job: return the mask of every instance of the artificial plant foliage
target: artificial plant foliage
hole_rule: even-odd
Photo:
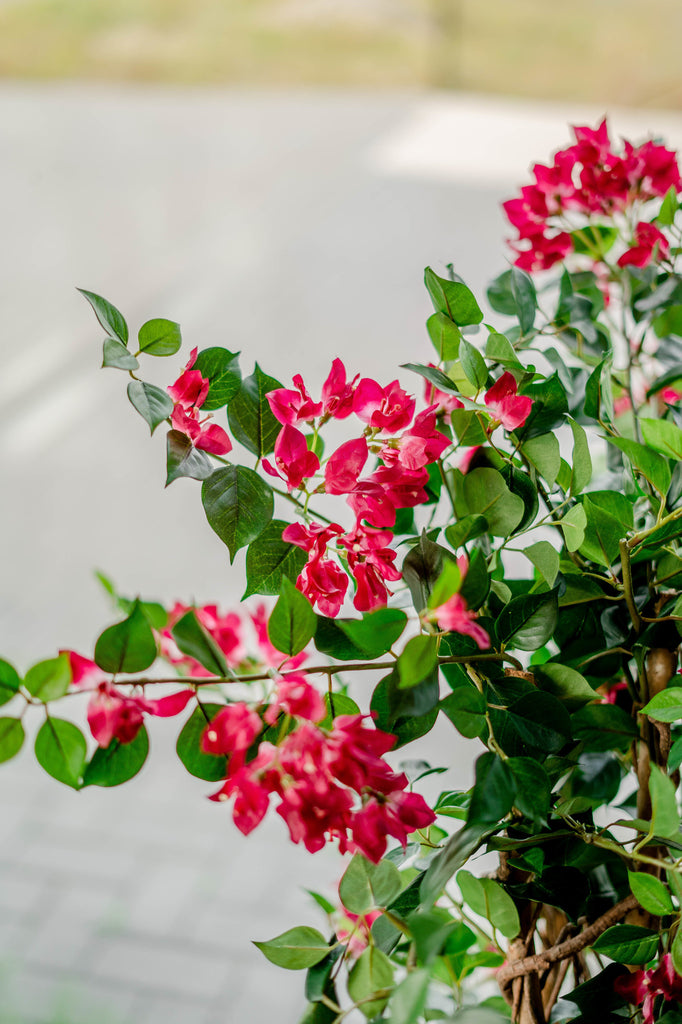
[[[313,893],[316,918],[256,944],[271,963],[306,974],[301,1021],[340,1024],[353,1012],[369,1021],[547,1024],[602,1021],[674,1024],[682,1018],[682,838],[678,797],[682,759],[682,687],[679,675],[682,597],[682,276],[679,271],[682,179],[675,154],[654,140],[615,146],[605,125],[574,128],[574,140],[503,206],[513,228],[512,263],[487,289],[489,313],[452,267],[426,270],[425,344],[399,378],[380,382],[351,371],[336,357],[321,388],[310,387],[297,367],[287,387],[259,366],[243,377],[238,354],[221,347],[196,350],[166,390],[144,379],[149,357],[172,356],[182,343],[178,324],[156,317],[139,328],[137,349],[119,309],[93,292],[83,292],[104,334],[104,365],[128,374],[128,398],[152,432],[167,427],[167,483],[197,488],[219,552],[245,560],[247,611],[225,611],[216,604],[168,605],[120,595],[102,576],[119,618],[100,634],[91,658],[73,651],[53,652],[23,672],[0,659],[0,762],[12,759],[25,744],[24,715],[37,707],[43,719],[35,740],[35,757],[51,776],[70,787],[123,785],[139,771],[148,755],[151,718],[181,716],[176,753],[188,772],[211,786],[243,834],[255,830],[273,805],[292,839],[314,853],[333,842],[347,858],[335,900]],[[437,722],[472,753],[470,771],[458,766],[429,801],[423,794],[449,766],[421,760]],[[53,710],[74,691],[86,694],[89,734]]]

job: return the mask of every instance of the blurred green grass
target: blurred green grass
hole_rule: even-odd
[[[0,76],[15,78],[75,78],[172,83],[409,88],[444,87],[506,95],[589,101],[602,105],[682,107],[682,83],[676,49],[682,30],[682,3],[673,0],[575,0],[569,5],[550,0],[0,0]]]

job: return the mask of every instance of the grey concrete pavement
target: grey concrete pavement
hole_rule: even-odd
[[[505,264],[498,202],[523,179],[524,166],[564,139],[562,121],[576,115],[444,97],[152,90],[4,85],[0,89],[0,221],[2,228],[0,359],[0,654],[24,666],[64,645],[87,651],[111,614],[90,572],[96,566],[111,574],[124,593],[235,604],[243,588],[243,557],[230,568],[225,550],[206,525],[195,483],[183,479],[164,492],[163,439],[149,439],[146,426],[126,402],[123,374],[100,370],[100,331],[75,286],[99,292],[119,306],[134,326],[155,315],[180,321],[188,348],[220,343],[241,351],[246,373],[255,361],[285,380],[297,368],[315,388],[337,354],[352,373],[392,375],[400,362],[430,358],[424,323],[430,307],[421,283],[423,266],[453,262],[476,290]],[[248,940],[271,937],[293,924],[318,921],[300,887],[331,889],[341,869],[333,854],[312,857],[289,843],[277,816],[247,840],[235,832],[226,809],[204,800],[210,787],[186,776],[171,752],[177,724],[154,722],[151,760],[137,780],[119,790],[73,793],[45,776],[27,751],[0,769],[0,1024],[228,1024],[296,1021],[302,978],[268,967]],[[435,761],[457,761],[452,783],[466,785],[471,770],[453,733],[443,726],[437,733]],[[154,366],[157,381],[167,383],[185,360],[179,357]]]

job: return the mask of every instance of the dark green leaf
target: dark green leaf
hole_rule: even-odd
[[[102,368],[117,368],[123,370],[134,370],[139,367],[139,363],[137,359],[126,347],[122,342],[117,339],[111,338],[106,338],[103,343],[103,351]]]
[[[431,383],[438,389],[447,393],[458,394],[459,390],[454,381],[443,371],[436,367],[419,364],[409,363],[405,364],[401,364],[401,368],[407,369],[418,374]]]
[[[280,967],[293,970],[307,969],[322,960],[329,953],[329,945],[318,930],[305,926],[300,926],[287,931],[269,941],[253,943],[262,952],[269,961]]]
[[[517,495],[511,493],[501,473],[491,468],[478,468],[468,472],[463,481],[463,491],[468,513],[485,516],[489,531],[494,536],[506,537],[510,535],[522,520],[525,510],[524,501]]]
[[[198,778],[212,782],[221,780],[225,778],[227,769],[227,761],[226,757],[204,753],[201,749],[200,742],[202,734],[211,720],[223,709],[225,705],[209,703],[204,703],[196,707],[182,729],[178,737],[176,748],[179,759],[190,774]]]
[[[237,440],[258,457],[269,454],[274,448],[275,441],[282,427],[271,411],[266,395],[270,391],[281,388],[279,381],[265,374],[257,363],[253,374],[242,381],[239,392],[230,402],[228,408],[228,419],[232,433]]]
[[[484,534],[487,529],[487,520],[484,516],[478,515],[467,515],[454,524],[452,524],[445,529],[445,535],[449,543],[455,551],[470,541]]]
[[[125,346],[128,342],[128,330],[126,322],[121,313],[110,303],[99,295],[83,289],[77,289],[86,299],[91,306],[100,324],[110,337],[117,339]]]
[[[506,762],[514,781],[515,789],[514,804],[522,813],[537,823],[545,820],[550,808],[551,792],[551,783],[546,771],[536,760],[526,757],[510,757]]]
[[[380,657],[390,650],[393,645],[401,635],[407,623],[407,616],[405,612],[399,609],[386,607],[377,609],[371,612],[365,613],[361,619],[336,619],[339,628],[352,642],[365,658],[371,660]]]
[[[552,375],[534,384],[523,386],[523,394],[531,398],[533,404],[528,418],[524,426],[515,432],[525,440],[546,434],[564,423],[568,407],[566,392],[557,373]]]
[[[41,766],[55,779],[75,789],[81,788],[85,763],[87,747],[85,738],[80,730],[71,722],[56,718],[50,717],[40,728],[35,741],[35,756]]]
[[[542,689],[560,700],[566,707],[569,712],[577,710],[586,704],[599,699],[599,695],[578,671],[569,666],[550,661],[533,667],[537,680]]]
[[[435,274],[431,268],[425,268],[425,283],[436,311],[445,314],[459,327],[478,324],[483,320],[483,314],[471,291],[462,283],[444,279]]]
[[[664,457],[651,451],[649,447],[630,439],[612,436],[607,436],[608,442],[623,451],[633,465],[664,498],[671,483],[671,471],[667,461]]]
[[[600,362],[589,377],[586,386],[584,406],[584,412],[587,417],[597,420],[611,422],[614,416],[611,376],[612,357],[610,354]]]
[[[609,928],[598,937],[592,946],[594,950],[620,963],[629,964],[645,964],[655,956],[658,946],[659,937],[658,933],[646,928],[625,924],[618,924]]]
[[[657,835],[666,838],[679,839],[680,817],[677,805],[676,794],[676,786],[663,770],[652,764],[649,779],[649,790],[652,807],[650,831],[652,835]]]
[[[294,655],[303,650],[315,634],[316,624],[316,617],[308,599],[285,577],[282,581],[280,595],[270,616],[268,623],[268,636],[275,649],[285,654]]]
[[[431,592],[442,571],[444,559],[453,557],[448,550],[430,540],[424,530],[419,541],[405,557],[402,568],[403,577],[410,590],[415,610],[422,612],[427,606]]]
[[[487,288],[487,296],[489,304],[494,311],[509,316],[513,316],[516,312],[516,305],[512,289],[511,278],[511,270],[507,270],[494,279]]]
[[[154,385],[138,380],[130,380],[127,389],[128,398],[133,406],[149,425],[152,435],[157,426],[169,417],[173,410],[173,402],[168,392]]]
[[[621,521],[608,511],[598,505],[587,495],[583,495],[581,501],[586,517],[585,536],[579,550],[586,557],[608,568],[619,559],[619,545],[626,532]]]
[[[289,524],[281,520],[273,519],[249,546],[246,555],[246,565],[247,585],[243,598],[256,594],[271,596],[279,595],[284,577],[295,582],[307,561],[306,553],[295,545],[285,542],[282,538],[282,532]]]
[[[504,761],[496,754],[489,752],[482,755],[477,759],[475,769],[475,780],[466,827],[496,824],[508,814],[513,805],[515,789],[511,774]]]
[[[143,353],[161,357],[172,355],[180,349],[182,343],[180,325],[175,322],[163,318],[148,320],[140,329],[138,335],[139,350]]]
[[[537,487],[531,480],[528,474],[510,465],[505,465],[501,471],[510,493],[520,497],[524,505],[524,513],[514,532],[521,532],[529,528],[534,521],[538,512],[539,504]]]
[[[61,697],[67,692],[72,681],[72,675],[69,656],[66,652],[61,654],[56,658],[40,662],[28,670],[25,677],[24,684],[29,693],[34,697],[46,703]]]
[[[466,339],[462,338],[459,348],[459,357],[465,374],[470,383],[479,391],[485,387],[488,379],[488,370],[484,359],[478,350],[470,343]]]
[[[560,469],[561,461],[559,442],[555,434],[547,433],[529,439],[524,442],[521,450],[525,456],[545,480],[550,488],[553,487]]]
[[[490,579],[484,554],[480,548],[475,548],[471,556],[466,574],[459,593],[466,602],[469,609],[476,610],[485,602],[490,590]]]
[[[524,549],[524,554],[538,570],[549,586],[553,587],[559,571],[560,559],[559,553],[549,541],[538,541]]]
[[[199,353],[193,369],[198,371],[210,381],[208,394],[202,406],[202,411],[212,411],[220,408],[230,403],[240,389],[242,379],[239,364],[239,353],[233,353],[221,347],[213,347],[204,350]]]
[[[214,472],[202,485],[202,502],[210,526],[228,548],[231,562],[239,549],[251,543],[261,534],[272,518],[274,503],[272,490],[254,471],[242,466],[227,466]]]
[[[529,274],[514,266],[511,269],[511,290],[516,314],[518,318],[522,335],[527,335],[532,329],[534,324],[537,302],[535,287]]]
[[[172,429],[167,433],[167,470],[166,487],[180,477],[187,477],[202,481],[210,477],[214,470],[214,466],[207,454],[203,451],[195,448],[187,435],[179,431]]]
[[[592,475],[592,463],[588,440],[586,433],[582,426],[571,418],[569,422],[573,435],[573,447],[570,492],[573,497],[580,494],[590,482]]]
[[[485,715],[487,709],[485,700],[481,693],[472,685],[459,687],[440,701],[440,707],[443,712],[461,734],[468,738],[478,738],[486,735],[487,727]]]
[[[490,710],[491,718],[498,742],[506,752],[515,755],[524,755],[529,752],[539,756],[559,752],[571,737],[571,721],[568,713],[562,704],[549,694],[541,691],[534,691],[521,696],[510,704],[506,711]]]
[[[181,652],[195,660],[212,675],[223,677],[228,676],[228,669],[223,652],[211,635],[200,622],[194,610],[188,610],[175,624],[171,629],[172,636]]]
[[[112,787],[125,783],[138,774],[146,760],[149,749],[149,741],[146,729],[143,725],[132,742],[124,744],[114,738],[107,748],[98,747],[85,769],[82,786],[97,785],[103,787]]]
[[[551,638],[557,624],[558,610],[557,589],[543,594],[530,594],[512,599],[499,615],[496,625],[498,639],[506,645],[519,650],[536,651]]]
[[[353,715],[361,713],[360,709],[356,702],[345,694],[333,692],[326,692],[323,696],[327,709],[326,717],[318,723],[320,728],[327,729],[331,729],[334,719],[340,715]]]
[[[130,615],[123,621],[104,630],[96,642],[94,660],[100,668],[111,674],[140,672],[149,667],[155,660],[157,653],[156,643],[151,627],[137,600]]]
[[[604,704],[589,704],[572,715],[572,725],[575,738],[583,741],[586,749],[591,751],[628,750],[634,738],[639,735],[637,727],[629,715],[616,705]]]
[[[431,904],[438,898],[453,875],[468,861],[471,856],[481,845],[486,837],[492,830],[488,825],[484,826],[468,824],[451,836],[442,850],[431,859],[420,888],[423,907]]]
[[[25,734],[22,722],[18,718],[2,717],[0,720],[0,763],[4,763],[12,758],[18,753],[22,746],[25,738]]]

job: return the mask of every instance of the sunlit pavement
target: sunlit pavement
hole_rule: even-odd
[[[453,264],[476,291],[505,267],[504,226],[497,204],[523,182],[529,164],[565,142],[567,121],[594,122],[603,112],[437,95],[191,91],[4,85],[0,89],[0,217],[3,257],[0,278],[0,464],[3,470],[0,515],[0,654],[22,667],[67,645],[87,653],[112,614],[91,573],[94,566],[110,573],[123,593],[234,604],[243,590],[243,552],[230,567],[226,551],[205,523],[196,484],[183,479],[164,492],[163,438],[153,438],[125,398],[125,374],[100,370],[101,334],[76,285],[102,294],[119,306],[135,329],[149,317],[164,316],[181,322],[187,347],[221,344],[239,351],[247,374],[256,358],[267,372],[285,381],[299,369],[315,391],[337,354],[351,371],[392,379],[400,362],[429,360],[423,266]],[[319,888],[332,896],[340,862],[333,854],[311,857],[289,843],[277,815],[247,840],[235,831],[227,809],[204,799],[211,787],[186,775],[172,752],[177,724],[153,722],[151,760],[138,779],[119,790],[71,792],[45,776],[28,749],[0,770],[0,1024],[211,1024],[295,1022],[302,1004],[302,977],[267,966],[248,940],[268,938],[299,922],[325,927],[302,888]],[[427,757],[434,763],[454,763],[452,786],[470,784],[470,750],[444,722]],[[682,119],[649,113],[613,115],[614,131],[637,136],[652,131],[682,143]],[[150,378],[166,384],[184,362],[184,354],[153,366]]]

